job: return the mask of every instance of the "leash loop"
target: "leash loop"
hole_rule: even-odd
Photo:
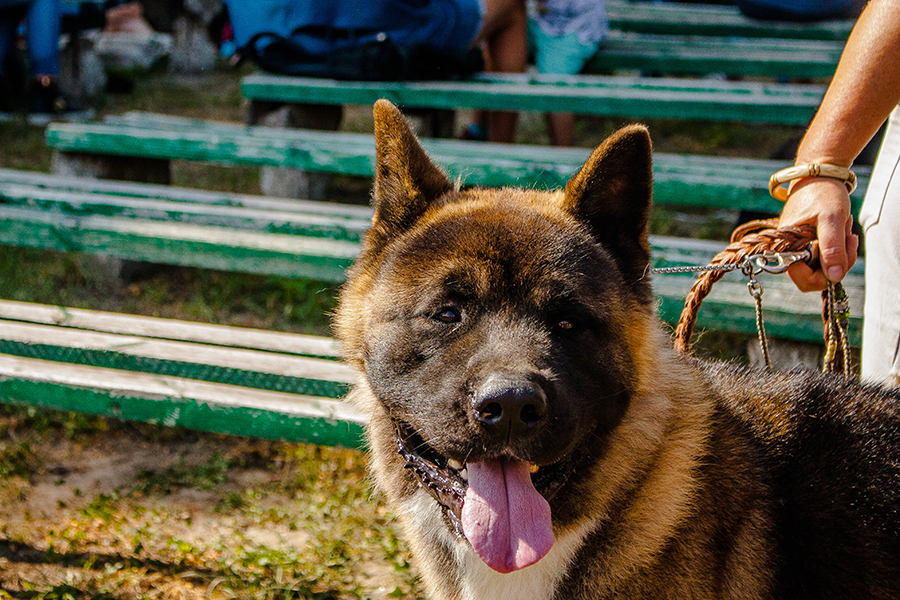
[[[675,350],[684,353],[690,353],[690,342],[698,311],[713,284],[722,279],[726,272],[740,268],[749,278],[748,289],[756,304],[756,318],[760,344],[767,369],[771,366],[762,312],[762,286],[757,277],[761,272],[782,273],[799,261],[812,261],[816,256],[816,230],[810,225],[777,228],[777,220],[750,221],[736,228],[732,235],[730,244],[705,267],[654,269],[654,273],[699,271],[699,275],[685,299],[685,305],[675,331]],[[840,372],[850,377],[848,325],[849,309],[846,293],[840,284],[835,284],[823,293],[823,322],[825,330],[826,356],[823,371]]]
[[[828,288],[822,292],[823,302],[823,320],[826,351],[823,371],[841,373],[849,376],[850,370],[850,351],[848,331],[849,327],[849,298],[840,283],[835,284],[829,283]]]

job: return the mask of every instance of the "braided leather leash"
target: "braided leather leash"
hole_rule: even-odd
[[[685,305],[675,330],[675,350],[688,354],[697,314],[703,301],[711,291],[712,285],[721,280],[725,273],[747,264],[749,258],[759,255],[798,252],[807,250],[816,238],[815,228],[809,225],[776,228],[777,220],[750,221],[740,226],[732,233],[731,243],[702,270],[686,297]],[[824,371],[850,376],[848,329],[849,307],[846,294],[839,282],[823,292],[823,320],[826,351]],[[770,365],[766,338],[761,309],[761,287],[751,274],[751,293],[757,301],[757,325],[761,347],[766,364]]]

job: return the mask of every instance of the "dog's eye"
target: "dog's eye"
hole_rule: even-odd
[[[562,319],[557,322],[557,328],[561,330],[570,330],[574,328],[574,324],[572,320],[566,319]]]
[[[435,313],[433,317],[434,319],[443,323],[452,324],[461,322],[461,312],[456,307],[443,307]]]

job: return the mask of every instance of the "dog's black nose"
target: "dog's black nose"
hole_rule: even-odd
[[[476,420],[486,428],[490,433],[510,442],[522,437],[535,430],[545,420],[548,410],[548,402],[544,390],[537,384],[531,381],[497,377],[492,377],[478,388],[473,399],[473,412]]]

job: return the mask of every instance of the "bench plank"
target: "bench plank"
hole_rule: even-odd
[[[154,373],[275,391],[338,398],[346,394],[355,378],[348,367],[335,361],[269,352],[149,338],[134,335],[102,333],[63,327],[0,320],[3,333],[0,342],[0,352],[26,357],[48,359],[55,361]]]
[[[303,356],[335,359],[339,357],[339,346],[332,338],[241,327],[115,313],[4,300],[0,300],[0,319],[73,328],[89,331],[134,335],[151,338],[201,343],[217,346],[267,351]]]
[[[51,124],[46,131],[48,145],[62,152],[87,153],[289,167],[312,171],[372,177],[374,173],[375,148],[373,135],[257,127],[131,113],[114,122],[99,124]],[[654,158],[654,201],[658,204],[779,212],[782,204],[768,195],[767,185],[769,175],[784,166],[781,161],[716,157],[689,156],[655,153]],[[445,168],[451,178],[459,178],[467,184],[490,186],[523,185],[547,189],[560,188],[580,167],[591,151],[583,148],[551,148],[521,144],[497,144],[423,138],[422,144],[437,164]],[[860,167],[858,171],[859,187],[853,198],[855,212],[859,208],[868,180],[869,169]]]
[[[712,35],[724,37],[772,37],[776,38],[845,41],[854,25],[854,19],[842,19],[804,23],[754,20],[742,15],[735,5],[721,5],[633,0],[607,0],[606,5],[611,29],[643,33],[683,35]]]
[[[110,195],[119,198],[149,199],[212,207],[239,207],[296,214],[326,216],[352,221],[367,221],[371,219],[371,210],[365,206],[302,200],[194,189],[175,186],[91,178],[66,176],[40,172],[9,169],[0,169],[0,192],[4,201],[16,198],[20,193],[27,200],[35,190],[44,190],[48,192],[72,192],[103,196]],[[167,121],[168,125],[175,127],[182,125],[178,120],[171,122]],[[192,125],[194,120],[186,120]]]
[[[306,206],[267,209],[165,199],[126,197],[111,194],[49,189],[38,186],[4,183],[0,179],[0,203],[12,207],[25,207],[35,205],[49,212],[78,216],[96,215],[106,217],[145,219],[164,222],[174,222],[252,230],[262,232],[288,234],[357,242],[370,225],[371,211],[366,219],[347,216],[318,215]]]
[[[364,82],[254,74],[241,79],[242,94],[250,100],[337,105],[352,104],[371,104],[383,97],[402,107],[446,109],[473,108],[495,110],[546,111],[550,106],[555,110],[602,116],[621,116],[637,119],[671,119],[711,121],[733,121],[806,125],[818,108],[825,91],[824,86],[811,85],[631,77],[519,75],[484,74],[465,81],[415,82]]]
[[[19,404],[234,435],[359,448],[363,447],[362,418],[350,406],[339,401],[152,374],[128,372],[112,369],[47,361],[0,354],[0,401]]]
[[[332,359],[308,358],[300,353],[334,353],[335,341],[319,337],[68,308],[0,300],[0,401],[239,435],[354,447],[361,445],[361,419],[351,407],[334,399],[345,394],[354,377],[350,368]]]
[[[20,246],[115,256],[119,258],[250,273],[300,277],[339,283],[344,277],[344,271],[352,262],[360,249],[357,243],[292,235],[239,230],[227,227],[217,227],[136,219],[118,219],[113,217],[68,215],[0,205],[0,220],[5,224],[0,230],[0,243]]]
[[[834,73],[844,46],[842,41],[748,38],[722,38],[711,36],[683,36],[611,31],[601,43],[597,53],[585,65],[585,72],[602,73],[631,69],[668,74],[696,74],[719,73],[747,76],[751,75],[800,78],[830,78]]]

